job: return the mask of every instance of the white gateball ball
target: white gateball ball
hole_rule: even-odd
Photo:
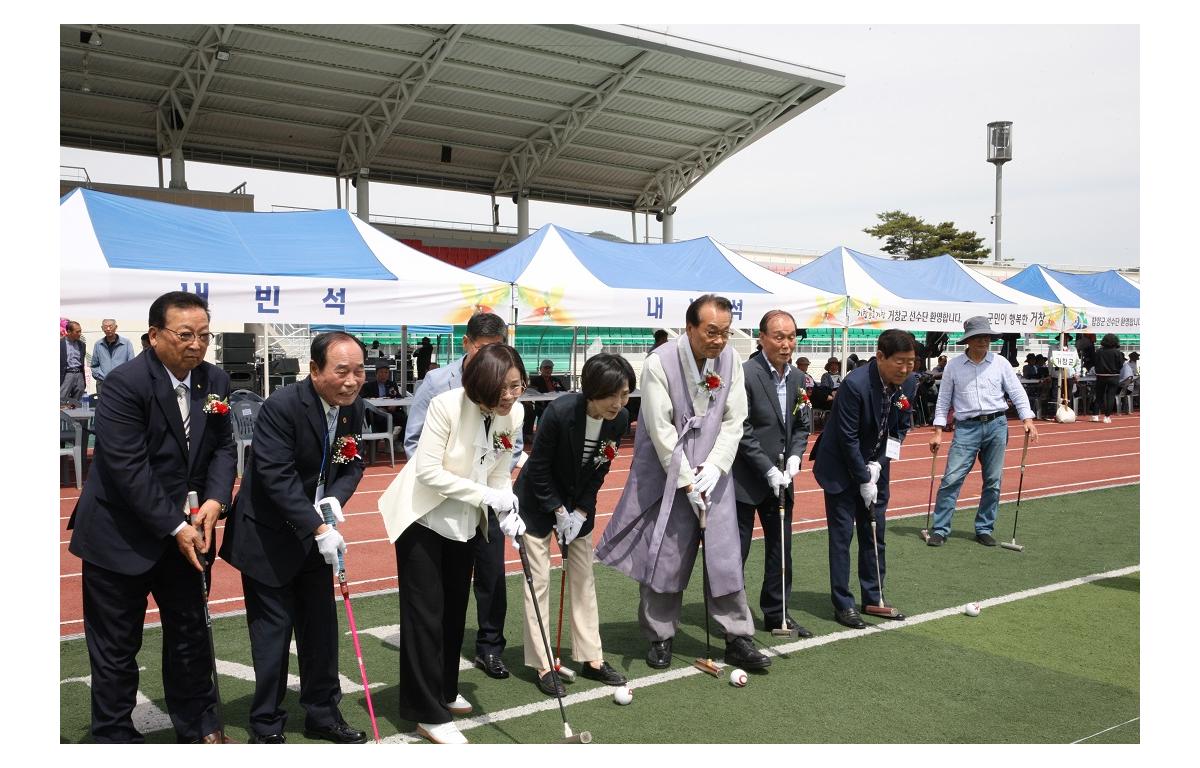
[[[964,614],[971,617],[975,617],[980,614],[982,606],[978,603],[969,603],[964,606],[963,610]]]
[[[747,686],[748,678],[747,673],[741,669],[735,668],[730,672],[729,679],[730,684],[739,688]]]
[[[627,705],[631,703],[633,699],[633,693],[631,688],[627,686],[621,686],[614,691],[613,696],[614,702],[620,705]]]

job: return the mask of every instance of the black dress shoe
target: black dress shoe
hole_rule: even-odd
[[[997,543],[993,536],[987,533],[977,533],[975,537],[975,541],[984,546],[993,547],[997,545]]]
[[[474,665],[482,670],[490,677],[494,679],[504,679],[509,677],[510,673],[499,655],[493,654],[485,654],[474,659]]]
[[[800,638],[809,638],[813,637],[813,633],[797,623],[789,616],[786,619],[785,627],[789,630],[796,629]],[[764,619],[763,626],[764,631],[769,631],[781,628],[778,619]]]
[[[752,670],[763,669],[771,665],[771,659],[760,651],[755,648],[749,637],[736,637],[727,643],[723,661],[748,671]]]
[[[649,650],[647,654],[647,662],[650,667],[657,669],[665,669],[670,665],[671,661],[672,637],[667,639],[659,641],[651,641]]]
[[[562,684],[551,671],[548,671],[537,679],[537,685],[540,690],[547,695],[554,697],[566,695],[566,691]]]
[[[863,629],[867,625],[862,620],[860,615],[856,609],[852,607],[842,610],[835,610],[835,620],[840,624],[855,629]]]
[[[286,743],[286,738],[282,733],[276,734],[260,735],[251,733],[248,743],[273,744],[282,744]]]
[[[936,533],[931,533],[927,541],[927,546],[936,547],[942,546],[945,542],[945,538],[943,535]]]
[[[598,681],[611,686],[622,686],[627,683],[627,679],[606,661],[602,661],[599,669],[594,668],[591,664],[586,662],[582,665],[581,672],[582,676],[589,679]]]
[[[324,726],[305,726],[304,735],[308,738],[321,739],[336,743],[349,744],[361,744],[367,742],[366,732],[354,729],[344,722],[337,722]]]

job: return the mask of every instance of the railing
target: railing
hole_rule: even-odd
[[[85,167],[67,166],[60,165],[60,180],[78,181],[82,182],[85,186],[90,186],[92,182]]]
[[[229,194],[246,194],[247,182],[243,181],[242,183],[230,191]]]

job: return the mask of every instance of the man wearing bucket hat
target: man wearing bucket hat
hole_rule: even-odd
[[[943,478],[938,491],[933,528],[927,542],[929,546],[941,546],[949,535],[956,502],[964,479],[978,456],[983,478],[983,488],[975,520],[975,541],[986,546],[995,546],[996,542],[992,535],[999,501],[1005,449],[1008,441],[1006,396],[1013,403],[1031,441],[1037,442],[1038,436],[1028,398],[1010,362],[989,350],[992,340],[999,336],[990,327],[987,316],[970,317],[964,324],[964,335],[958,340],[968,346],[965,354],[950,360],[943,375],[933,422],[934,431],[930,443],[931,452],[938,453],[950,408],[955,410],[956,427]]]

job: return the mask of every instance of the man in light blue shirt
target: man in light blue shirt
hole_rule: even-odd
[[[477,535],[473,546],[474,570],[473,585],[477,608],[478,628],[474,664],[496,680],[507,678],[510,674],[501,657],[507,642],[503,634],[507,605],[504,566],[504,536],[501,532],[496,514],[491,511],[488,522],[489,528],[487,541]],[[436,396],[462,386],[462,366],[480,349],[491,344],[504,342],[507,330],[504,320],[493,313],[477,313],[469,319],[463,339],[464,356],[449,365],[428,371],[410,404],[404,438],[404,448],[409,461],[414,458],[430,402]],[[523,455],[521,434],[519,429],[514,436],[514,469]]]
[[[101,325],[104,337],[94,348],[91,361],[93,377],[96,383],[96,390],[99,395],[106,376],[119,365],[132,359],[134,355],[131,342],[126,338],[120,336],[116,333],[117,325],[114,319],[103,319]]]
[[[956,425],[944,475],[938,491],[933,528],[927,542],[929,546],[941,546],[949,535],[957,498],[964,480],[978,456],[983,478],[983,488],[975,520],[975,541],[986,546],[995,546],[996,542],[992,534],[998,507],[1008,430],[1005,415],[1008,405],[1005,398],[1011,400],[1032,442],[1037,442],[1038,435],[1026,393],[1009,361],[990,351],[989,346],[997,334],[993,332],[986,316],[969,318],[964,325],[964,334],[959,341],[967,344],[967,353],[948,362],[943,374],[933,422],[934,430],[930,443],[931,452],[938,453],[950,407],[955,411]]]

